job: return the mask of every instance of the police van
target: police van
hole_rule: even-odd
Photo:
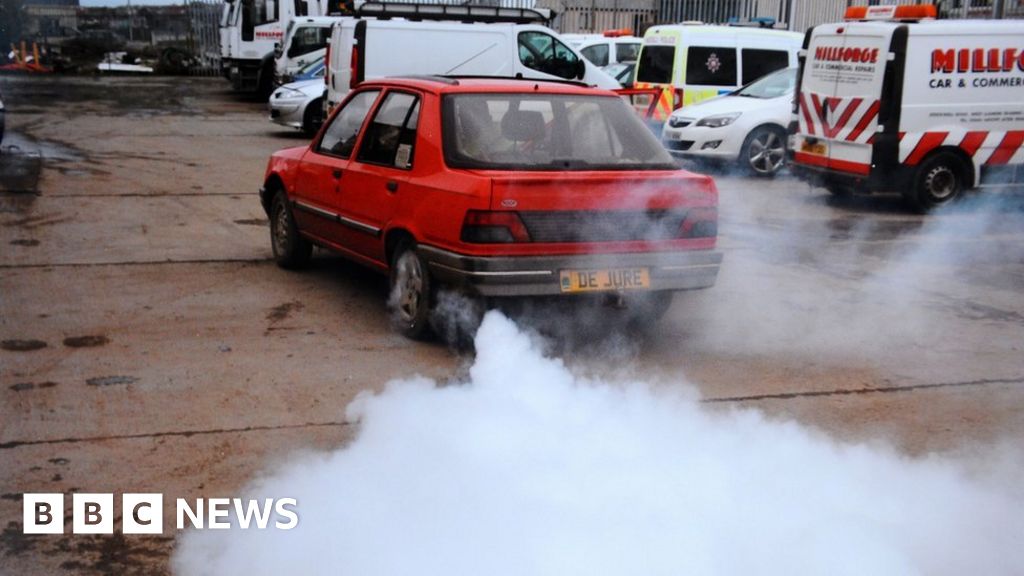
[[[979,186],[1024,183],[1024,45],[1024,22],[1008,20],[936,20],[936,9],[932,5],[851,7],[844,22],[814,26],[806,34],[790,132],[791,168],[799,175],[838,194],[853,192],[899,192],[921,212],[957,198],[963,190]]]
[[[779,69],[795,67],[803,36],[798,33],[763,28],[686,23],[651,27],[645,33],[638,59],[634,89],[646,89],[654,92],[658,103],[652,107],[648,96],[639,95],[633,97],[634,106],[641,114],[649,111],[652,122],[664,123],[674,109],[733,91]]]

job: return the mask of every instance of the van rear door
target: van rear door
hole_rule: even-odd
[[[892,27],[867,23],[825,24],[814,29],[806,57],[798,100],[798,133],[794,143],[794,155],[797,162],[863,176],[870,175],[873,138],[877,130],[882,88]]]

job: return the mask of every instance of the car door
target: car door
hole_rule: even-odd
[[[411,191],[406,189],[413,163],[421,97],[416,92],[391,89],[383,96],[367,125],[354,160],[350,164],[345,175],[345,193],[338,195],[336,207],[342,220],[353,232],[351,246],[359,255],[386,265],[383,234],[399,205]]]
[[[370,112],[381,93],[381,89],[369,89],[356,92],[343,105],[339,112],[333,116],[324,130],[321,139],[308,150],[300,163],[295,188],[292,194],[295,208],[294,212],[299,228],[308,234],[343,251],[351,251],[352,230],[341,221],[337,208],[348,184],[344,177],[357,143]]]

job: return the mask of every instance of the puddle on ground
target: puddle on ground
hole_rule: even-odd
[[[105,345],[111,341],[105,335],[85,335],[65,338],[62,343],[68,347],[75,348],[96,347]]]
[[[126,385],[134,383],[140,380],[136,377],[128,376],[106,376],[104,377],[96,377],[87,379],[86,384],[92,386],[97,386]]]
[[[21,352],[38,350],[47,347],[47,343],[41,340],[27,339],[12,339],[0,341],[0,349]]]

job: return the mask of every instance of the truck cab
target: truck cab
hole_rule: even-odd
[[[284,84],[292,81],[296,72],[311,62],[324,57],[331,32],[331,27],[336,23],[342,20],[342,17],[319,16],[294,18],[288,25],[283,41],[275,47],[275,77],[277,84]]]
[[[283,41],[288,24],[296,17],[320,16],[326,13],[328,0],[227,0],[222,15],[220,31],[223,75],[229,79],[236,91],[269,94],[274,84],[275,68],[274,58],[276,45]]]

